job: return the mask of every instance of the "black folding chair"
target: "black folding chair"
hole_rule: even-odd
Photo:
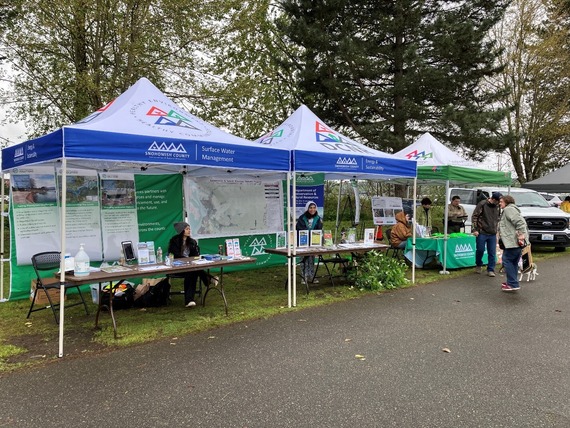
[[[321,255],[318,256],[318,260],[317,265],[315,269],[314,279],[318,277],[317,274],[320,265],[324,265],[327,274],[319,276],[328,278],[332,286],[334,286],[333,278],[338,277],[346,277],[346,273],[348,272],[350,259],[341,257],[337,252],[334,257],[329,258],[325,258]],[[337,275],[333,275],[334,270],[337,266],[341,268],[342,274]],[[333,265],[330,268],[329,265]]]
[[[391,229],[387,229],[385,233],[390,247],[387,248],[386,252],[386,256],[390,255],[390,250],[392,253],[392,257],[400,259],[403,258],[403,249],[396,246],[393,246],[391,242]]]
[[[58,301],[54,302],[49,292],[50,289],[60,289],[61,285],[54,277],[41,277],[40,272],[52,271],[53,274],[60,266],[61,252],[41,252],[32,256],[32,262],[36,275],[36,285],[27,318],[34,312],[46,309],[51,308],[57,324],[59,322],[58,313],[60,302]],[[83,304],[86,314],[89,314],[88,308],[79,285],[67,284],[64,284],[64,294],[70,288],[76,288],[81,301],[70,304],[66,304],[66,307],[71,307]],[[47,298],[49,305],[34,309],[37,294],[41,290],[44,292]]]

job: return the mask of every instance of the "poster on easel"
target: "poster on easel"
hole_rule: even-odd
[[[390,197],[374,196],[371,202],[373,219],[374,225],[396,225],[396,214],[403,211],[402,199],[397,197]]]

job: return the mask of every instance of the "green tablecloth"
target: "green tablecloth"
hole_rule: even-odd
[[[474,236],[464,236],[462,237],[449,237],[447,243],[447,253],[446,268],[453,269],[475,266],[476,239]],[[444,238],[416,238],[416,251],[429,251],[437,255],[440,263],[443,263],[443,258]],[[412,245],[412,238],[408,238],[405,251],[407,257],[411,259]],[[487,252],[483,256],[483,264],[487,264]]]

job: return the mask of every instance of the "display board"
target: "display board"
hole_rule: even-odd
[[[392,197],[374,196],[371,203],[372,208],[373,220],[375,225],[393,225],[397,223],[395,218],[396,214],[403,211],[402,199],[397,197]]]
[[[187,218],[192,230],[192,236],[196,238],[205,238],[235,235],[264,234],[283,230],[282,208],[283,206],[281,181],[267,181],[247,179],[222,179],[210,177],[199,178],[193,177],[185,177],[184,184]]]

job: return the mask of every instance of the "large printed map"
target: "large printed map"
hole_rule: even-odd
[[[187,216],[194,237],[208,237],[278,232],[283,230],[283,207],[281,187],[281,182],[277,181],[270,182],[257,180],[239,179],[226,179],[185,177],[185,192]]]

